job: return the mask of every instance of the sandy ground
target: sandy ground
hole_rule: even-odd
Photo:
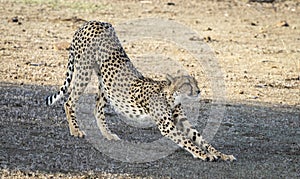
[[[1,96],[0,101],[1,126],[0,135],[0,174],[4,177],[51,177],[108,177],[112,178],[145,177],[197,178],[201,176],[205,178],[219,177],[242,178],[251,177],[256,178],[299,177],[300,149],[300,78],[300,69],[299,50],[300,38],[299,1],[283,1],[272,3],[248,3],[244,1],[210,1],[192,2],[176,1],[169,2],[153,1],[61,1],[17,0],[15,1],[1,1],[0,15],[0,52],[1,56],[0,83]],[[60,104],[48,108],[42,104],[44,97],[57,90],[63,82],[68,56],[67,48],[76,29],[87,20],[98,20],[110,22],[116,27],[127,52],[137,66],[146,74],[149,63],[160,65],[159,60],[152,62],[155,53],[163,54],[160,59],[167,60],[166,56],[176,60],[185,71],[196,76],[202,92],[202,103],[197,129],[202,130],[207,121],[207,113],[215,104],[210,102],[214,97],[210,75],[206,69],[196,63],[192,55],[172,44],[156,40],[138,41],[125,43],[127,29],[120,29],[122,24],[145,18],[161,18],[182,24],[198,33],[199,39],[193,37],[186,39],[186,43],[198,41],[209,45],[223,74],[226,90],[226,101],[221,104],[226,110],[222,124],[212,142],[219,150],[237,155],[238,161],[232,164],[223,162],[217,163],[207,163],[194,159],[182,149],[167,157],[157,161],[140,164],[126,163],[111,159],[97,150],[86,140],[75,139],[69,136],[64,114]],[[111,127],[125,136],[128,135],[125,128]],[[144,140],[142,135],[136,129],[137,140]],[[159,136],[154,127],[149,133]],[[143,56],[143,52],[152,52],[152,56]],[[149,29],[145,28],[141,34]]]

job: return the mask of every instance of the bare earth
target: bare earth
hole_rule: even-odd
[[[163,178],[300,178],[300,172],[300,45],[300,18],[299,1],[277,1],[273,3],[247,3],[247,1],[204,1],[198,2],[172,1],[91,1],[56,1],[24,0],[1,1],[0,15],[0,59],[0,175],[4,178],[42,177],[111,178],[134,178],[138,177]],[[185,41],[199,41],[207,43],[215,54],[224,78],[226,89],[226,102],[221,104],[226,110],[223,121],[212,143],[217,148],[238,158],[234,163],[221,162],[209,163],[197,160],[183,150],[179,150],[167,157],[156,161],[144,163],[127,163],[112,159],[99,151],[84,139],[76,139],[69,135],[64,113],[60,104],[49,107],[44,106],[44,98],[58,89],[63,82],[68,58],[68,46],[76,29],[88,20],[97,20],[109,22],[115,25],[149,17],[169,20],[183,24],[199,34],[200,39],[189,38]],[[153,65],[168,65],[151,60],[156,56],[150,56],[143,61],[141,54],[151,51],[163,54],[179,61],[187,72],[196,76],[202,92],[202,106],[200,112],[201,116],[196,127],[201,131],[205,125],[210,108],[215,105],[208,75],[202,67],[194,63],[191,55],[172,44],[148,40],[123,44],[128,54],[142,71],[147,74],[149,58]],[[125,126],[110,126],[125,139],[130,135]],[[133,130],[140,141],[146,140],[137,128]],[[157,129],[153,128],[145,132],[160,136]]]

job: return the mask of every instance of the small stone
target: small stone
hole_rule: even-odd
[[[254,99],[258,99],[260,97],[256,96],[252,96],[249,98]]]
[[[282,21],[278,22],[276,26],[279,27],[288,27],[290,25],[286,22],[288,21]]]
[[[265,84],[258,84],[254,86],[257,88],[264,88],[268,86]]]
[[[12,22],[16,22],[15,23],[19,22],[19,20],[17,16],[12,18]]]
[[[152,1],[142,0],[144,1],[140,1],[141,4],[152,4]]]
[[[173,2],[168,2],[167,5],[171,6],[175,6],[175,3]]]
[[[257,26],[257,23],[253,22],[251,22],[250,25],[253,26]]]

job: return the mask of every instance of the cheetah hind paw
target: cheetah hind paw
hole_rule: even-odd
[[[82,138],[84,138],[86,134],[85,133],[85,132],[78,129],[76,130],[70,130],[70,134],[75,137]]]

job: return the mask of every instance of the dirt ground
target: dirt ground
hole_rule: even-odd
[[[29,0],[3,0],[0,9],[0,52],[1,56],[0,83],[0,174],[2,178],[45,177],[94,178],[134,178],[138,177],[161,178],[300,178],[300,149],[300,36],[299,1],[276,1],[272,3],[247,3],[247,1],[147,1],[71,1],[55,0],[51,1]],[[237,156],[238,160],[233,163],[220,162],[210,163],[197,160],[183,150],[178,150],[169,156],[156,161],[144,163],[129,163],[113,160],[96,149],[86,139],[76,139],[69,136],[66,119],[60,104],[49,107],[44,106],[44,98],[58,89],[64,81],[68,55],[67,49],[76,29],[88,20],[99,20],[109,22],[116,26],[120,24],[143,18],[162,18],[183,24],[199,34],[200,39],[186,39],[186,41],[206,42],[212,50],[223,73],[226,90],[226,102],[221,104],[226,110],[223,121],[212,143],[220,150]],[[200,117],[196,128],[202,130],[207,121],[208,111],[215,105],[209,76],[202,67],[194,64],[192,56],[173,45],[150,40],[146,42],[123,43],[128,55],[141,67],[146,66],[141,56],[144,52],[151,51],[171,56],[181,62],[183,68],[197,78],[202,94]],[[126,127],[119,129],[111,127],[126,136]],[[144,140],[137,130],[136,134],[140,140]],[[154,135],[159,136],[154,127],[149,133],[156,131]]]

